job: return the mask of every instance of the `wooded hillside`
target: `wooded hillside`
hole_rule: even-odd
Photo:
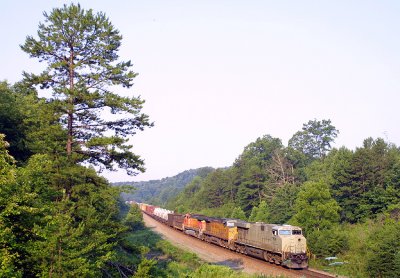
[[[112,183],[113,186],[119,186],[126,185],[133,186],[135,189],[133,193],[122,193],[122,198],[126,201],[131,201],[142,202],[161,206],[165,206],[166,202],[180,193],[186,185],[192,181],[194,177],[199,177],[203,178],[214,169],[210,167],[205,167],[203,168],[187,170],[172,177],[167,177],[160,180],[154,180],[138,182],[120,182]]]

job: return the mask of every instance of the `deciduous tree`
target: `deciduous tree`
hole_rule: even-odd
[[[331,120],[324,120],[320,121],[316,120],[310,120],[307,124],[303,124],[302,130],[297,132],[293,136],[289,141],[289,146],[306,154],[309,159],[317,158],[321,158],[325,157],[326,153],[331,149],[331,144],[337,136],[339,132],[331,123]]]
[[[296,214],[292,218],[293,223],[305,228],[306,232],[310,232],[314,230],[321,230],[328,229],[339,222],[339,214],[340,208],[335,200],[331,196],[328,185],[323,182],[316,182],[310,181],[303,184],[297,197],[295,207]]]
[[[258,207],[253,207],[253,208],[249,218],[249,221],[254,222],[260,222],[269,223],[270,215],[270,209],[266,201],[261,201]]]

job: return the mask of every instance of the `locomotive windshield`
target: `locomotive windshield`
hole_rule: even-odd
[[[291,230],[279,230],[279,235],[291,235]]]
[[[279,235],[301,235],[301,230],[279,230]]]

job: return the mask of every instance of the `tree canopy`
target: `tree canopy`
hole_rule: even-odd
[[[327,152],[331,149],[331,144],[337,136],[339,132],[331,123],[331,120],[324,120],[320,121],[316,120],[310,120],[308,123],[304,124],[302,130],[295,133],[289,141],[289,146],[303,153],[311,159],[316,158],[321,158],[325,156]]]

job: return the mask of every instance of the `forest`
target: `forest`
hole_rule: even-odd
[[[124,169],[130,176],[146,171],[143,159],[134,153],[129,138],[153,125],[149,116],[142,112],[144,100],[136,96],[120,96],[114,88],[130,88],[137,74],[131,70],[131,61],[119,61],[118,51],[123,38],[104,13],[95,13],[72,3],[43,14],[44,20],[38,27],[37,37],[27,36],[20,48],[30,57],[43,63],[46,67],[42,73],[23,72],[23,79],[13,85],[4,80],[0,84],[0,277],[204,277],[217,273],[229,277],[238,277],[231,270],[205,264],[191,254],[183,253],[144,228],[141,213],[136,206],[127,207],[121,199],[121,193],[130,194],[135,189],[130,186],[113,186],[99,174],[104,170]],[[266,134],[248,145],[229,168],[217,169],[205,168],[175,195],[167,190],[153,196],[155,202],[166,203],[167,207],[180,212],[197,212],[212,216],[230,217],[272,223],[288,223],[298,225],[304,229],[315,266],[324,268],[323,257],[337,256],[341,261],[335,271],[353,277],[400,277],[400,148],[380,138],[366,138],[356,150],[331,147],[339,133],[330,120],[313,119],[306,123],[284,146],[281,140]]]
[[[196,177],[183,190],[180,194],[168,201],[167,208],[180,212],[194,212],[211,216],[238,218],[254,222],[260,221],[268,223],[291,224],[302,227],[307,238],[314,266],[324,267],[324,257],[337,257],[340,261],[334,262],[336,272],[353,277],[398,277],[400,273],[400,187],[400,149],[395,145],[380,138],[366,138],[362,144],[353,151],[345,147],[330,148],[339,132],[332,124],[330,120],[318,120],[314,119],[304,124],[301,130],[295,133],[289,141],[288,146],[284,146],[281,140],[268,135],[262,136],[246,146],[230,168],[215,170],[204,178]]]

